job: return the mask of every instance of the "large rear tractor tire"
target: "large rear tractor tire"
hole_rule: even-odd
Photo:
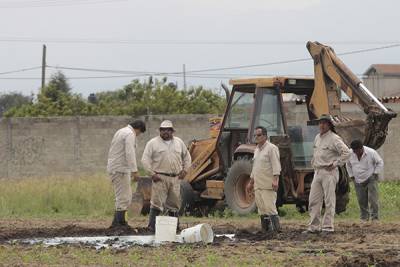
[[[234,162],[231,167],[225,180],[224,185],[224,189],[225,199],[228,206],[233,212],[239,215],[246,215],[256,210],[256,206],[254,197],[254,193],[247,192],[246,187],[250,181],[250,176],[252,168],[252,164],[249,160],[245,160],[241,159]]]

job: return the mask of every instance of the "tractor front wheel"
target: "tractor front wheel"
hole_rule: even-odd
[[[228,206],[232,211],[240,215],[246,215],[256,210],[256,206],[254,196],[254,192],[247,192],[246,187],[250,181],[250,176],[252,168],[252,163],[248,160],[241,159],[234,162],[231,167],[225,180],[224,185],[224,189],[225,199]]]

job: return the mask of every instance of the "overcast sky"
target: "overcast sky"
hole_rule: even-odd
[[[133,72],[182,72],[182,65],[186,65],[188,86],[199,85],[218,89],[221,82],[228,83],[229,77],[269,75],[313,75],[312,61],[237,69],[190,73],[189,71],[268,63],[310,57],[304,45],[309,40],[315,40],[330,45],[339,53],[400,43],[399,1],[345,0],[328,1],[318,0],[145,0],[0,0],[0,93],[16,91],[26,94],[37,93],[40,86],[41,69],[36,69],[22,72],[3,74],[5,72],[41,66],[42,43],[47,45],[47,66],[47,78],[56,71],[53,67],[66,67],[107,70],[116,70],[116,72],[95,72],[64,70],[75,92],[86,96],[90,93],[120,88],[134,79]],[[357,74],[361,74],[373,63],[400,63],[400,46],[371,52],[342,56],[342,60]],[[179,87],[183,87],[182,74],[168,77],[169,81],[177,82]],[[133,76],[125,77],[94,79],[99,76],[119,76],[128,74]],[[75,79],[79,77],[93,77],[86,79]]]

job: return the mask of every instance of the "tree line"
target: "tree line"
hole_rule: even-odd
[[[225,99],[211,90],[203,88],[202,86],[192,87],[187,90],[178,90],[177,86],[173,83],[168,82],[166,77],[160,80],[150,77],[147,81],[133,80],[122,88],[112,91],[101,92],[94,94],[90,94],[87,99],[81,95],[73,92],[66,76],[61,72],[57,72],[51,76],[50,80],[46,86],[40,90],[37,96],[25,96],[19,93],[12,93],[0,95],[0,116],[9,117],[37,117],[60,116],[86,116],[109,115],[124,115],[137,116],[149,114],[222,114],[226,104]]]

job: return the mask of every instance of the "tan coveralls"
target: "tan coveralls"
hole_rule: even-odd
[[[272,182],[275,175],[280,175],[281,169],[279,150],[277,146],[267,141],[266,141],[260,149],[257,145],[254,153],[253,162],[253,166],[252,171],[250,176],[254,179],[254,185],[255,199],[258,210],[259,215],[277,215],[278,213],[276,208],[276,204],[277,194],[272,188]]]
[[[142,160],[143,165],[146,171],[151,175],[157,173],[161,176],[161,181],[155,182],[152,183],[151,201],[151,208],[155,208],[161,211],[167,210],[170,211],[175,212],[179,211],[181,205],[180,192],[180,181],[178,178],[178,174],[183,170],[187,171],[191,164],[191,156],[184,143],[179,137],[173,137],[169,143],[159,136],[150,140],[146,145],[143,153]],[[162,173],[170,175],[163,175]]]
[[[335,193],[336,185],[339,179],[339,172],[337,167],[344,165],[350,156],[350,150],[338,135],[329,130],[329,131],[322,135],[318,134],[315,138],[314,143],[314,151],[311,163],[314,169],[314,174],[309,197],[309,210],[310,216],[309,231],[317,231],[321,230],[321,212],[323,201],[325,202],[325,212],[322,223],[322,231],[334,231],[334,217],[335,213],[336,197]],[[336,168],[330,171],[326,168],[332,164]]]
[[[131,177],[131,172],[137,172],[137,166],[135,150],[136,150],[136,135],[132,127],[129,125],[121,129],[116,132],[112,140],[108,155],[107,171],[112,182],[115,194],[115,206],[117,211],[126,211],[131,203],[132,198]]]

